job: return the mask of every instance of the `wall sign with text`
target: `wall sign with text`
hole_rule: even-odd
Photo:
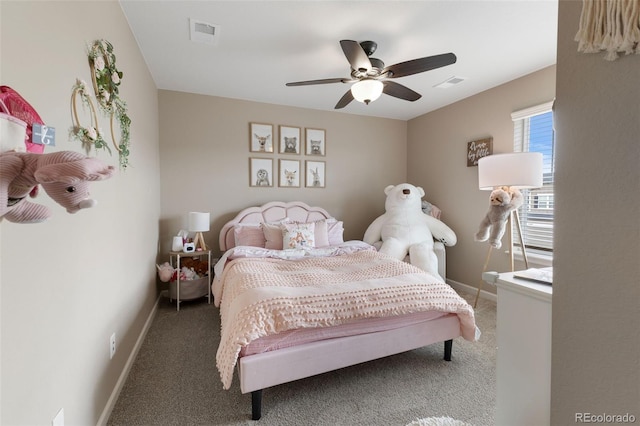
[[[493,138],[489,137],[484,139],[468,142],[467,147],[467,167],[478,166],[478,160],[481,158],[492,154],[492,142]]]

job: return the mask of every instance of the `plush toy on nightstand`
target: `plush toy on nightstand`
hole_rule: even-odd
[[[438,277],[438,262],[434,250],[434,238],[448,246],[456,245],[457,239],[456,234],[445,224],[434,217],[423,212],[421,199],[425,194],[423,189],[404,182],[403,184],[387,186],[384,191],[387,196],[385,203],[385,213],[377,218],[366,230],[363,241],[372,245],[378,241],[382,240],[380,252],[402,260],[409,254],[410,263]]]
[[[174,269],[169,262],[165,262],[161,265],[156,265],[156,266],[158,270],[158,275],[160,279],[162,282],[166,282],[170,281],[175,271],[175,267]]]
[[[505,231],[507,221],[511,213],[523,204],[523,197],[521,192],[517,189],[504,186],[492,191],[490,195],[490,206],[489,210],[481,222],[478,231],[475,236],[475,241],[489,241],[492,247],[499,249],[502,244],[501,240]]]

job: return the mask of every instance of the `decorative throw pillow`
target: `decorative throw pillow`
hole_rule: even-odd
[[[298,224],[292,223],[285,223],[281,225],[282,231],[283,248],[286,249],[313,248],[315,245],[314,241],[315,223],[309,223]]]
[[[328,235],[329,245],[338,245],[344,243],[343,234],[344,233],[343,222],[341,221],[334,222],[330,222],[327,224],[328,228]]]
[[[259,225],[249,226],[234,226],[234,237],[236,246],[246,246],[265,247],[265,239],[263,231]]]
[[[262,231],[265,241],[265,248],[275,250],[283,250],[283,232],[280,226],[281,224],[290,222],[288,218],[285,218],[278,222],[270,223],[265,222],[261,224]]]
[[[323,219],[310,222],[289,222],[296,224],[314,224],[314,235],[315,247],[325,247],[329,246],[328,227],[328,223],[332,223],[335,222],[335,219]]]

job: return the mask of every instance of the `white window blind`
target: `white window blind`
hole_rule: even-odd
[[[553,127],[553,115],[552,110],[553,102],[547,103],[513,113],[512,118],[514,125],[514,152],[539,152],[543,154],[543,187],[534,189],[523,190],[524,202],[519,212],[524,244],[528,253],[551,256],[553,252],[554,195],[554,150],[555,139]],[[515,251],[521,251],[519,239],[514,238]],[[517,226],[513,227],[514,236],[518,234]]]

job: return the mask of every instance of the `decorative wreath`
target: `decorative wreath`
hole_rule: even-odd
[[[111,150],[103,137],[102,131],[98,126],[97,116],[95,107],[87,91],[86,83],[82,80],[77,79],[72,91],[71,100],[71,108],[73,124],[70,130],[70,138],[79,140],[87,152],[94,146],[96,150],[104,149],[111,153]],[[83,105],[89,109],[91,116],[91,125],[88,127],[81,127],[76,102],[78,94],[80,97]]]
[[[103,113],[111,116],[110,121],[110,128],[112,140],[115,147],[119,151],[120,167],[125,169],[128,165],[128,161],[130,140],[130,129],[131,121],[127,114],[127,107],[125,102],[119,97],[118,92],[123,73],[116,68],[116,58],[113,52],[113,48],[112,44],[105,40],[95,40],[89,48],[88,57],[90,65],[93,85],[97,101],[100,108]],[[116,118],[119,123],[121,134],[121,138],[119,143],[116,142],[114,127],[114,122]]]

